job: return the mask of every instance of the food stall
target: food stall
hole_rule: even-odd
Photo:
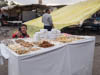
[[[94,56],[95,38],[96,37],[89,36],[85,36],[67,35],[63,34],[58,30],[53,29],[51,32],[49,32],[45,30],[40,30],[40,32],[36,32],[34,36],[34,38],[15,39],[11,39],[4,41],[2,41],[0,45],[1,47],[1,53],[7,60],[8,58],[8,75],[44,75],[92,75],[93,55]]]

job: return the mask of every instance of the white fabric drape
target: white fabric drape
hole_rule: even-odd
[[[50,5],[54,4],[58,5],[56,4],[61,5],[69,5],[77,3],[83,1],[87,1],[85,0],[43,0],[43,4],[49,5],[52,4]]]
[[[42,4],[47,5],[69,5],[77,3],[83,1],[87,1],[85,0],[42,0]],[[9,0],[7,1],[12,1],[21,5],[25,5],[34,4],[39,4],[39,0]]]
[[[6,0],[10,2],[12,1],[18,4],[23,5],[27,5],[34,4],[38,4],[39,3],[38,0]]]
[[[1,44],[0,47],[0,65],[3,65],[4,64],[3,57],[1,53]]]
[[[20,56],[15,54],[14,52],[9,49],[4,45],[2,43],[1,48],[1,52],[3,56],[4,57],[8,58],[8,65],[9,67],[8,72],[9,74],[7,75],[29,75],[27,74],[34,75],[92,75],[92,69],[94,53],[95,42],[95,38],[93,37],[88,37],[85,39],[81,40],[72,42],[72,43],[65,44],[61,45],[57,45],[57,46],[45,49],[40,50],[32,53],[30,54]]]

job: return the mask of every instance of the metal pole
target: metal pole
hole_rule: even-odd
[[[42,5],[42,0],[39,0],[39,4]]]

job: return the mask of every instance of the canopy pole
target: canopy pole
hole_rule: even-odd
[[[39,0],[39,4],[42,5],[42,0]]]

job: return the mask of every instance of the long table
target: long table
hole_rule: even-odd
[[[67,43],[60,45],[55,46],[50,48],[42,49],[38,51],[35,51],[29,54],[22,55],[18,55],[12,51],[7,47],[3,44],[0,45],[1,47],[1,53],[7,60],[8,58],[8,75],[92,75],[92,69],[94,53],[95,43],[95,38],[93,37],[87,37],[86,35],[85,39],[77,41],[71,43]]]

